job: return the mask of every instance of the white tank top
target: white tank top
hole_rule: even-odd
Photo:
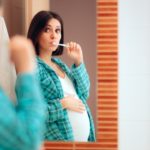
[[[69,118],[73,131],[75,141],[80,141],[84,142],[88,141],[88,139],[90,131],[90,127],[89,118],[86,110],[82,113],[74,112],[76,111],[67,110]],[[64,93],[64,97],[73,95],[75,98],[79,99],[72,82],[65,73],[65,78],[63,78],[59,77]]]

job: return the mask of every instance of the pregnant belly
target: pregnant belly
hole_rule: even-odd
[[[70,122],[72,127],[75,140],[76,141],[87,141],[89,136],[90,130],[90,125],[89,118],[86,110],[84,113],[79,113],[72,111],[68,110],[68,114]]]

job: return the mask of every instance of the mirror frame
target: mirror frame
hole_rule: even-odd
[[[97,101],[96,105],[97,109],[96,124],[97,129],[96,130],[96,136],[97,142],[66,142],[60,141],[56,142],[44,141],[44,149],[47,150],[118,150],[118,0],[96,0],[96,24],[97,32],[96,36],[97,42],[97,69],[97,88],[96,86],[97,94]]]

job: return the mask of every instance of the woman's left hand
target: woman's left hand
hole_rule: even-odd
[[[68,45],[67,49],[67,53],[70,58],[73,59],[74,62],[76,66],[78,66],[83,62],[83,58],[82,49],[80,45],[74,42],[69,42],[71,43],[67,43],[67,47]]]

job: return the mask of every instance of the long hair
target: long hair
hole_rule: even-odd
[[[64,34],[63,23],[62,19],[57,13],[50,11],[41,11],[37,13],[33,18],[29,27],[28,33],[27,36],[33,43],[35,50],[36,54],[39,55],[39,43],[38,41],[40,33],[41,33],[47,24],[49,20],[53,19],[53,18],[58,20],[60,22],[61,26],[61,36],[60,43],[64,43]],[[63,47],[60,47],[60,46],[52,53],[53,57],[55,55],[62,55],[63,51]]]

